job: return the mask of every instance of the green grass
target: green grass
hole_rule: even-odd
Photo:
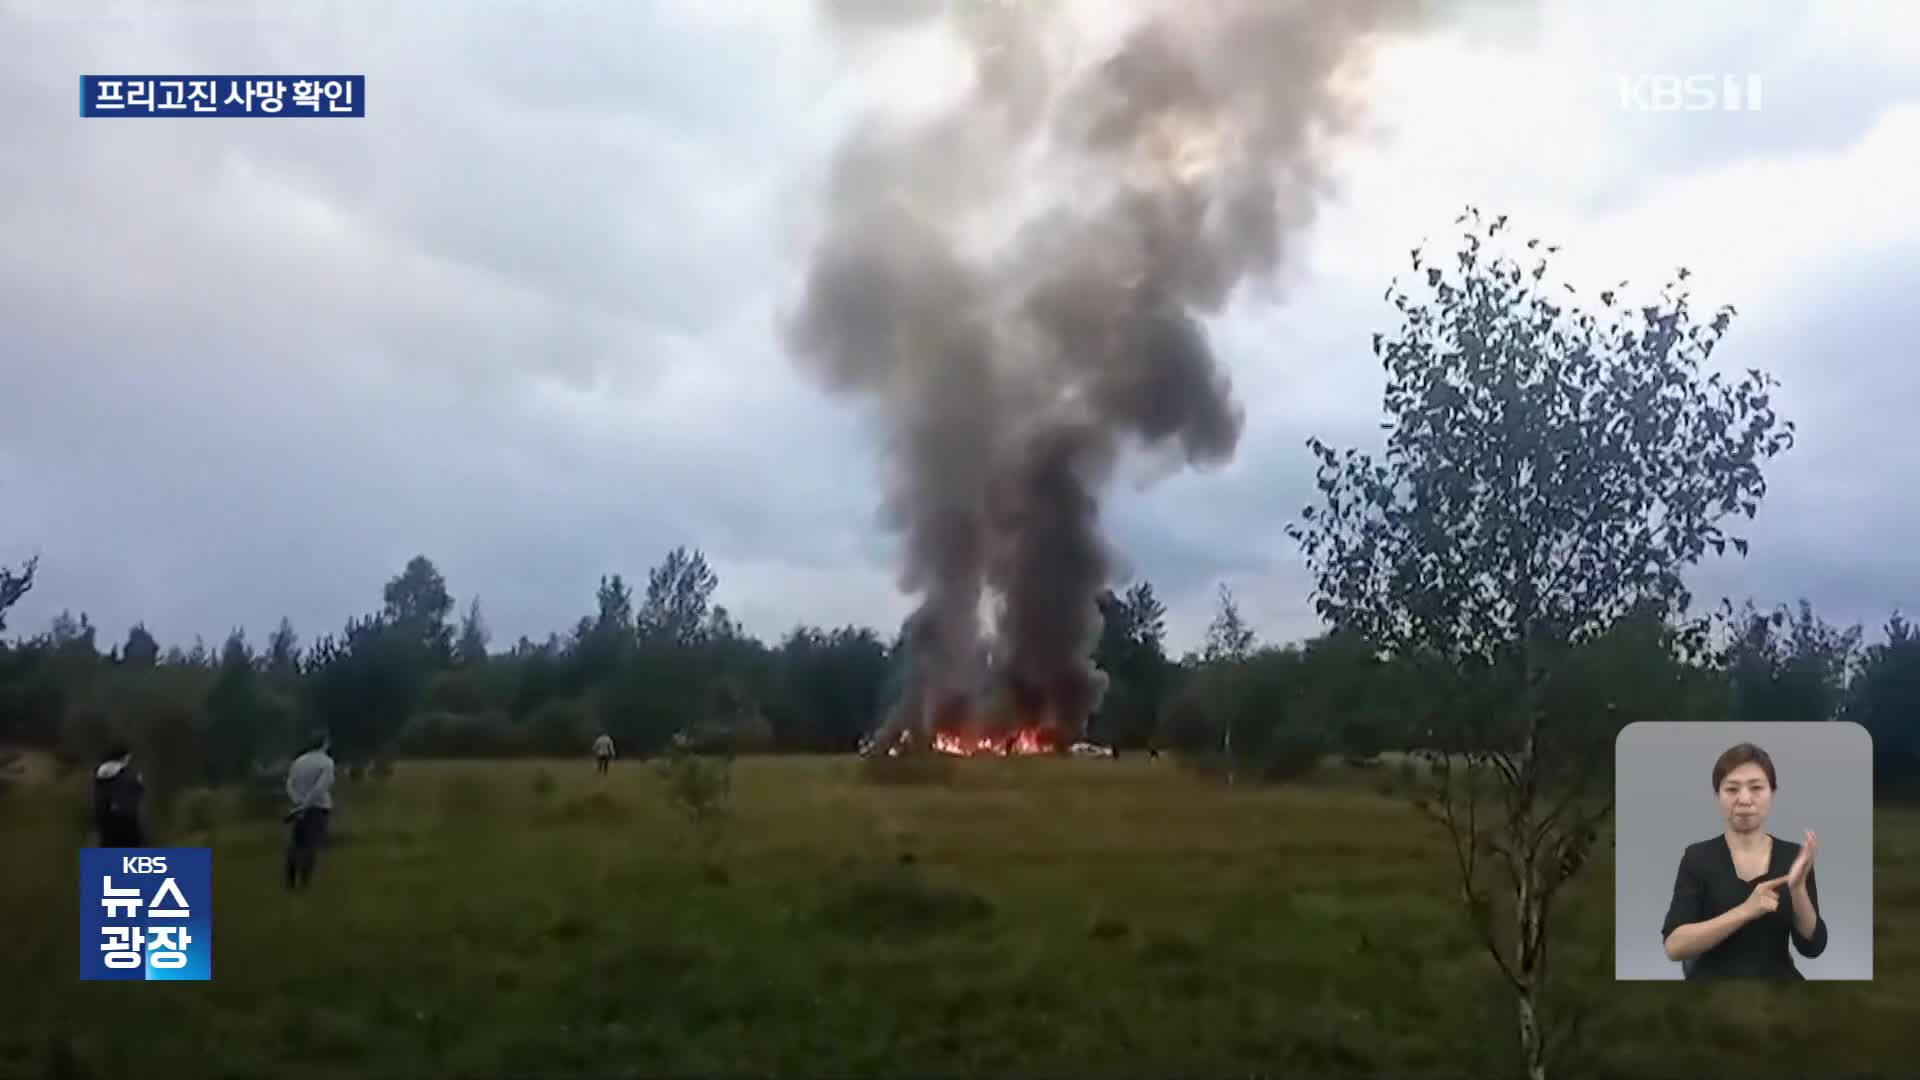
[[[10,937],[0,995],[0,1076],[638,1075],[663,1073],[1195,1075],[1515,1075],[1512,1007],[1461,916],[1438,833],[1403,801],[1375,794],[1379,774],[1283,788],[1221,790],[1164,761],[967,761],[937,784],[872,783],[854,760],[746,759],[737,767],[725,876],[707,873],[651,770],[624,762],[603,780],[588,762],[401,764],[391,781],[348,784],[313,894],[288,897],[278,885],[282,832],[223,794],[179,815],[204,827],[168,841],[214,848],[216,978],[200,984],[80,983],[76,976],[76,869],[83,779],[16,789],[0,805],[0,922]],[[1612,983],[1610,858],[1597,859],[1561,917],[1555,955],[1561,994],[1594,1009],[1581,1049],[1559,1075],[1907,1072],[1920,942],[1890,925],[1920,897],[1920,817],[1886,812],[1877,817],[1877,982],[1776,987]]]

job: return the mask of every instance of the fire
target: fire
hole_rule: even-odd
[[[939,752],[956,756],[1020,756],[1052,753],[1055,748],[1054,741],[1049,732],[1040,727],[1023,727],[1003,736],[943,731],[934,734],[933,747]]]
[[[1064,750],[1067,746],[1050,706],[1043,698],[1029,694],[1029,700],[995,703],[955,696],[928,710],[925,728],[893,722],[907,717],[897,711],[890,723],[861,746],[862,756],[877,753],[892,757],[912,750],[917,744],[940,754],[959,757],[998,757],[1048,755]]]

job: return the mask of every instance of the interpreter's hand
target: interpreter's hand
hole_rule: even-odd
[[[1788,887],[1798,890],[1803,886],[1807,876],[1813,865],[1817,847],[1817,834],[1811,830],[1805,832],[1805,841],[1789,870],[1786,879]]]
[[[1784,876],[1762,881],[1756,884],[1750,896],[1742,903],[1741,908],[1750,919],[1762,917],[1777,911],[1780,903],[1779,888],[1788,883],[1788,878]]]

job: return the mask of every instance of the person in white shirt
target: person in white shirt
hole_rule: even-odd
[[[329,754],[330,740],[323,732],[310,740],[305,751],[295,758],[289,767],[286,789],[292,808],[285,818],[291,827],[285,863],[286,887],[290,890],[303,890],[309,885],[317,860],[318,850],[325,842],[333,806],[331,796],[335,775],[335,764]]]
[[[593,750],[596,761],[598,773],[604,774],[608,772],[611,762],[616,755],[614,744],[609,734],[603,732],[594,741]]]

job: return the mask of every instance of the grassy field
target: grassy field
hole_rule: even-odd
[[[280,828],[223,801],[184,808],[170,842],[214,848],[215,980],[196,984],[82,983],[76,978],[76,868],[84,779],[18,786],[0,802],[0,923],[11,937],[0,993],[0,1076],[357,1076],[700,1073],[1130,1075],[1515,1075],[1512,1006],[1461,917],[1438,833],[1368,772],[1282,788],[1221,790],[1164,761],[962,761],[950,786],[886,786],[864,782],[857,759],[755,759],[737,766],[725,876],[704,871],[653,770],[626,762],[601,779],[586,762],[402,763],[392,779],[344,786],[333,848],[308,896],[279,890]],[[1555,951],[1561,994],[1593,1010],[1581,1047],[1558,1075],[1910,1074],[1920,942],[1890,925],[1920,899],[1920,818],[1888,812],[1877,818],[1877,982],[1776,987],[1612,983],[1610,857],[1597,860],[1563,916]]]

